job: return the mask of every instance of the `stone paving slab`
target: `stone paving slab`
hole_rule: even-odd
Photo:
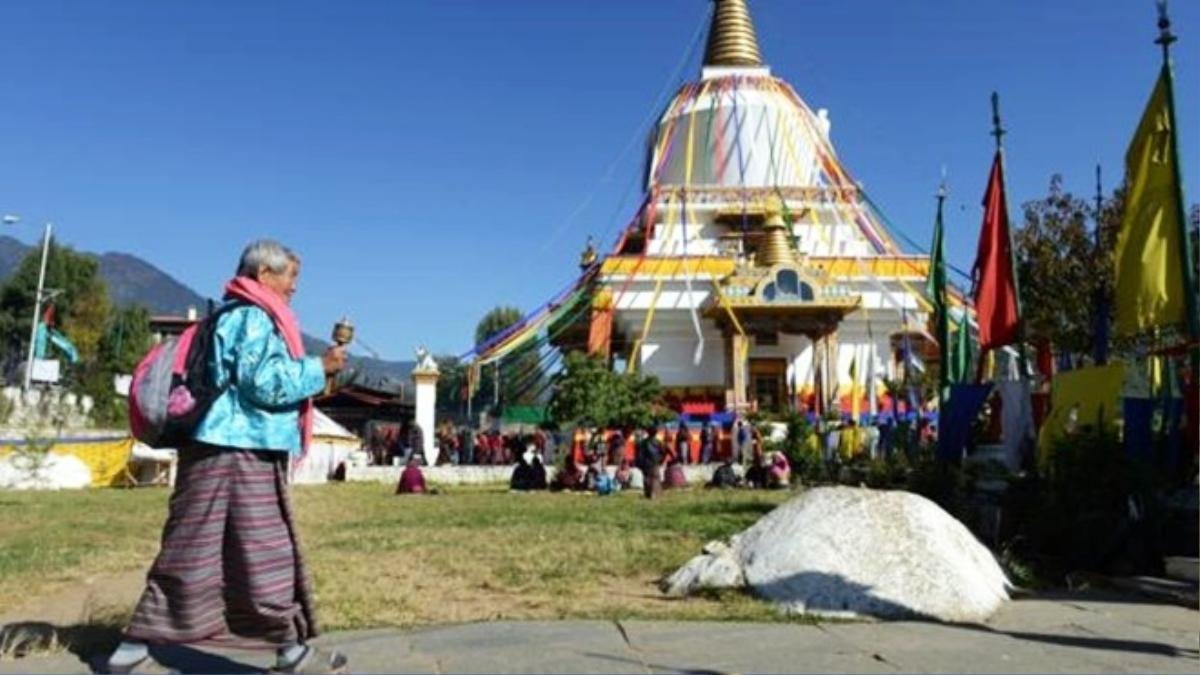
[[[670,622],[620,621],[631,645],[652,672],[795,673],[842,672],[889,673],[895,670],[865,650],[832,639],[821,626],[796,623],[764,624],[721,622]]]
[[[403,631],[382,629],[328,634],[317,642],[339,648],[348,654],[355,673],[660,673],[955,672],[978,673],[1023,672],[1200,673],[1200,612],[1171,605],[1153,604],[1135,596],[1066,592],[1011,602],[983,625],[948,625],[931,622],[781,623],[623,621],[493,622],[434,627]],[[254,673],[266,670],[274,656],[269,652],[213,651],[179,647],[154,651],[163,664],[187,673],[202,672]],[[82,673],[90,670],[81,658],[63,650],[16,660],[0,660],[0,673]]]

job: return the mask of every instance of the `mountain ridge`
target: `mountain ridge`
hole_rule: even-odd
[[[77,251],[98,260],[100,277],[104,280],[113,303],[119,306],[141,305],[156,315],[185,315],[189,308],[194,308],[203,315],[210,300],[153,264],[137,256],[122,252],[106,252],[101,254],[85,251]],[[350,363],[361,375],[357,381],[367,386],[393,391],[400,389],[399,385],[408,378],[414,365],[414,361],[394,361],[362,356],[353,356]],[[6,281],[17,268],[24,257],[36,248],[9,236],[0,234],[0,281]],[[310,353],[320,353],[329,345],[328,341],[304,334],[304,347]]]

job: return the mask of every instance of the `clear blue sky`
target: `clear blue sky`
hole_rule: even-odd
[[[53,220],[64,241],[91,251],[125,251],[144,257],[206,295],[217,295],[246,240],[270,235],[296,247],[306,260],[296,305],[308,330],[322,336],[343,312],[357,321],[360,337],[390,358],[408,358],[418,342],[444,353],[468,349],[476,319],[498,302],[531,309],[571,279],[585,235],[611,233],[629,217],[640,192],[644,123],[680,60],[707,10],[705,0],[484,0],[320,2],[110,2],[10,0],[0,6],[0,211],[25,218],[10,234],[31,243],[42,220]],[[1051,173],[1063,173],[1068,190],[1092,196],[1094,164],[1103,163],[1107,189],[1120,180],[1122,155],[1152,86],[1159,62],[1153,0],[1073,0],[1001,2],[934,0],[751,0],[765,59],[815,108],[829,108],[838,155],[900,228],[923,244],[930,238],[934,191],[943,164],[949,171],[948,245],[953,262],[967,268],[973,258],[991,146],[988,95],[1000,90],[1006,123],[1011,207],[1044,194]],[[1188,201],[1196,201],[1200,161],[1200,2],[1172,2],[1182,146]],[[690,79],[698,74],[697,55],[682,72]]]

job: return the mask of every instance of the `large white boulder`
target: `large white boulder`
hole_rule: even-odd
[[[991,552],[977,541],[965,526],[928,499],[907,492],[837,487],[811,489],[773,510],[744,532],[732,537],[728,547],[716,541],[662,583],[665,593],[682,596],[697,589],[748,586],[757,594],[778,604],[784,612],[826,616],[892,618],[921,617],[953,622],[984,621],[1008,599],[1009,582]]]
[[[38,459],[16,453],[12,453],[0,458],[0,489],[78,489],[90,486],[92,479],[91,471],[83,461],[74,456],[50,453]]]

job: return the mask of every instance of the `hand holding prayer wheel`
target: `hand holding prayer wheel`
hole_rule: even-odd
[[[347,358],[347,346],[353,339],[354,328],[347,318],[343,317],[343,319],[334,325],[331,337],[334,343],[327,349],[322,357],[322,363],[327,378],[326,393],[331,393],[334,386],[335,376],[345,367]]]

